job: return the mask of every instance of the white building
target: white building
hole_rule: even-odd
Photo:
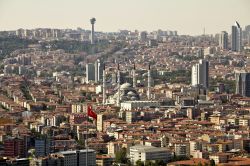
[[[125,101],[121,103],[121,109],[124,110],[131,110],[140,108],[149,107],[158,107],[160,106],[160,102],[156,101]]]
[[[173,156],[171,151],[166,148],[162,148],[150,146],[138,145],[130,147],[130,154],[129,154],[132,164],[134,164],[137,162],[135,161],[142,160],[140,161],[145,162],[147,160],[164,160],[162,161],[166,162],[170,160],[171,160],[172,156]]]
[[[98,58],[95,62],[95,81],[96,83],[101,81],[102,80],[103,72],[103,64]]]
[[[190,144],[188,143],[175,143],[174,148],[175,154],[176,156],[189,157],[190,155]]]
[[[226,31],[222,31],[220,35],[219,42],[219,44],[220,48],[225,50],[228,49],[228,33]]]
[[[196,64],[192,66],[192,86],[202,85],[204,88],[208,88],[209,84],[208,86],[209,70],[209,62],[206,60],[200,60],[199,63]]]

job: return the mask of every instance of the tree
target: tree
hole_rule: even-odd
[[[132,166],[132,164],[130,160],[127,160],[126,166]]]
[[[118,163],[122,163],[126,164],[127,162],[126,152],[126,148],[123,148],[115,154],[115,162]]]
[[[144,166],[144,164],[141,160],[137,160],[136,162],[136,166]]]
[[[163,160],[156,160],[155,163],[155,165],[160,166],[165,166],[166,165]]]
[[[216,166],[215,161],[212,159],[211,158],[209,166]]]
[[[146,160],[145,165],[146,166],[157,166],[155,165],[159,166],[158,165],[149,160]]]

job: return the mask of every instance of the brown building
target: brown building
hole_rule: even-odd
[[[4,142],[4,155],[8,157],[25,157],[25,153],[24,140],[19,138],[9,137],[11,138],[7,138]]]

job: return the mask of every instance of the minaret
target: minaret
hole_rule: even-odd
[[[150,65],[149,63],[148,70],[148,88],[147,95],[149,101],[151,98],[151,74]]]
[[[91,43],[92,45],[95,44],[94,41],[94,25],[96,21],[96,19],[95,18],[91,18],[90,20],[91,26],[92,24],[91,38]]]
[[[135,77],[136,73],[136,68],[134,63],[133,74],[133,87],[136,88],[136,75]]]
[[[104,63],[103,70],[103,105],[107,104],[106,103],[106,76],[105,65]]]
[[[118,62],[117,71],[117,76],[118,82],[117,80],[118,87],[118,91],[117,104],[116,102],[117,106],[120,106],[120,71],[119,64]]]

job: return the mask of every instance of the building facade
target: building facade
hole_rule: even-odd
[[[203,88],[208,88],[209,86],[209,81],[208,83],[209,75],[209,62],[206,60],[200,60],[199,63],[196,64],[192,66],[192,86],[197,86],[199,85],[205,87]]]
[[[228,49],[228,33],[226,31],[222,31],[220,35],[219,41],[219,45],[221,49],[226,50]]]
[[[237,72],[235,75],[236,79],[236,93],[246,97],[250,97],[250,73],[241,72]]]
[[[236,20],[235,25],[232,26],[232,37],[231,35],[232,39],[231,43],[232,45],[232,51],[239,52],[242,50],[242,30],[238,22]]]

